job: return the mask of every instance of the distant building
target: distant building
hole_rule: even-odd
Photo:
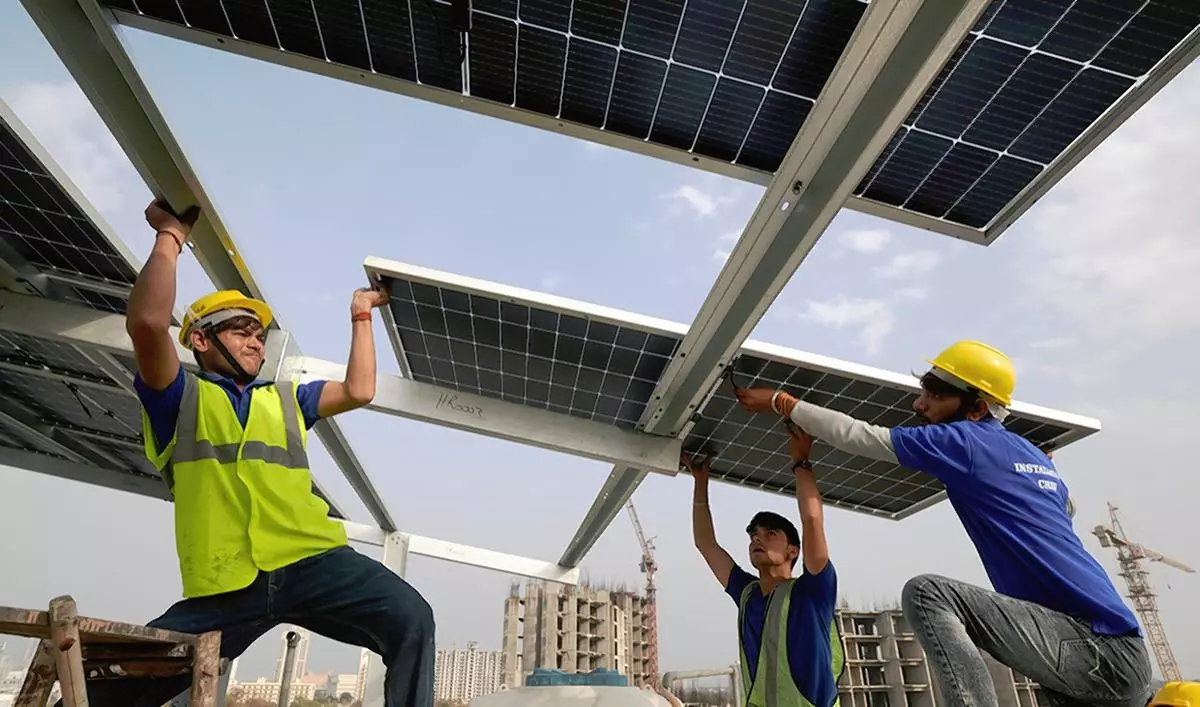
[[[650,628],[647,622],[645,596],[619,588],[613,589],[589,585],[569,586],[546,582],[531,582],[524,585],[514,584],[505,603],[502,644],[502,682],[509,687],[522,686],[525,677],[537,668],[559,669],[570,672],[587,672],[599,668],[614,670],[629,678],[631,684],[640,685],[648,679],[648,645]]]
[[[230,682],[227,693],[230,698],[239,697],[244,700],[261,699],[273,704],[278,702],[282,685],[276,681],[268,681],[263,677],[254,682]],[[292,700],[299,699],[315,699],[317,684],[298,681],[293,681],[290,688],[290,696]]]
[[[475,642],[470,642],[466,649],[440,649],[436,651],[435,668],[435,698],[439,700],[467,702],[476,697],[493,693],[499,689],[501,682],[502,653],[498,651],[487,651],[479,650]]]
[[[309,630],[296,626],[288,626],[280,638],[280,642],[276,668],[273,680],[278,683],[282,681],[285,661],[287,653],[287,633],[292,632],[298,633],[300,639],[295,650],[294,666],[292,674],[294,680],[307,675],[307,663],[311,634]]]
[[[935,685],[923,649],[900,610],[856,611],[842,608],[837,611],[837,618],[845,649],[846,667],[839,685],[840,707],[937,707],[942,701]],[[993,678],[1000,707],[1040,707],[1048,704],[1044,694],[1036,683],[1002,665],[984,653],[984,657]]]
[[[362,696],[359,690],[359,677],[357,673],[348,674],[330,674],[325,677],[324,684],[318,689],[318,693],[323,692],[325,696],[338,700],[343,694],[349,694],[353,700],[361,700]]]

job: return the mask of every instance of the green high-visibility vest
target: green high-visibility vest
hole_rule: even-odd
[[[739,603],[738,635],[742,682],[747,705],[751,707],[813,707],[812,702],[801,693],[793,678],[788,655],[788,619],[794,579],[789,579],[776,586],[768,597],[768,605],[755,673],[752,679],[742,638],[747,606],[753,592],[761,592],[759,580],[753,581],[743,590]],[[831,668],[835,684],[841,677],[845,664],[843,647],[835,616],[830,625]],[[835,699],[835,707],[840,703]]]
[[[272,571],[347,543],[344,525],[328,517],[329,505],[314,494],[306,450],[307,434],[292,382],[258,385],[251,390],[250,409],[245,427],[241,424],[226,392],[218,385],[186,372],[174,437],[161,453],[157,451],[148,415],[142,413],[146,457],[163,476],[173,493],[176,545],[185,597],[199,597],[235,591],[251,584],[260,571]]]

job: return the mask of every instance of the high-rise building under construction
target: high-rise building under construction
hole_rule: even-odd
[[[502,649],[502,679],[505,685],[514,687],[523,684],[525,676],[537,668],[558,669],[570,672],[586,672],[601,668],[614,670],[628,677],[632,685],[640,685],[649,678],[648,646],[650,629],[644,596],[624,589],[583,584],[573,587],[550,583],[513,584],[505,604]]]

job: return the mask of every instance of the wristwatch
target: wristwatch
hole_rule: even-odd
[[[795,471],[798,469],[804,469],[810,471],[814,468],[810,460],[806,459],[801,460],[793,461],[792,470]]]

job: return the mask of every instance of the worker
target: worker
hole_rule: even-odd
[[[307,431],[318,421],[368,404],[375,394],[376,366],[371,312],[388,301],[385,291],[361,288],[353,293],[349,316],[352,333],[345,380],[304,383],[258,380],[273,313],[265,303],[232,290],[201,296],[184,314],[178,342],[193,353],[198,372],[183,369],[170,330],[176,291],[176,269],[197,212],[179,218],[162,203],[151,203],[144,214],[155,235],[154,246],[130,296],[126,322],[138,368],[134,384],[142,406],[146,455],[174,493],[175,534],[184,598],[148,625],[193,634],[221,630],[221,656],[232,660],[277,623],[294,623],[339,642],[364,647],[382,655],[387,671],[383,698],[387,707],[433,707],[434,619],[430,606],[416,590],[384,565],[349,548],[344,526],[328,516],[329,506],[313,492],[306,449]],[[186,679],[99,681],[88,685],[92,707],[158,707],[188,686]]]
[[[910,579],[902,594],[903,612],[922,644],[943,698],[951,705],[996,706],[997,696],[979,649],[1040,684],[1054,704],[1146,705],[1151,675],[1149,656],[1136,620],[1099,563],[1085,549],[1068,516],[1068,488],[1045,453],[1002,425],[1011,404],[1016,377],[1012,362],[998,350],[977,341],[959,341],[943,351],[920,378],[920,394],[912,406],[922,425],[888,429],[797,399],[786,392],[765,388],[737,390],[737,397],[746,410],[779,414],[841,451],[924,471],[940,481],[977,551],[995,592],[945,577],[926,574]]]
[[[789,449],[804,537],[786,517],[769,511],[758,512],[747,525],[749,559],[758,577],[739,567],[716,540],[708,495],[711,455],[700,461],[685,455],[682,463],[693,477],[693,532],[695,544],[718,581],[739,608],[738,625],[741,673],[747,704],[756,707],[829,707],[837,702],[837,681],[844,664],[843,648],[834,621],[838,579],[830,559],[824,528],[822,503],[809,457],[813,440],[806,432],[788,425]],[[800,576],[793,576],[797,560],[803,564]]]

